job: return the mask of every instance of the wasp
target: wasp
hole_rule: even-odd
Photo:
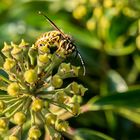
[[[68,56],[74,52],[76,52],[76,56],[77,56],[77,54],[80,59],[83,69],[84,70],[83,75],[85,75],[86,69],[85,70],[85,65],[80,53],[78,52],[80,51],[78,51],[76,46],[72,40],[72,38],[68,35],[62,32],[50,18],[46,15],[40,11],[39,10],[39,14],[44,16],[46,19],[51,25],[55,30],[53,31],[46,32],[41,35],[37,40],[35,44],[36,47],[48,46],[46,47],[50,48],[51,46],[55,46],[57,47],[57,51],[59,51],[63,50],[66,57],[67,56]]]

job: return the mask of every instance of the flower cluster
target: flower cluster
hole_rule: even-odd
[[[72,10],[73,17],[78,20],[82,20],[85,22],[86,28],[90,31],[100,30],[98,31],[101,32],[100,28],[102,28],[102,30],[107,30],[110,26],[111,21],[112,23],[112,18],[119,15],[120,14],[122,14],[128,17],[133,18],[138,18],[139,16],[139,11],[132,7],[131,2],[130,2],[127,0],[90,0],[76,0],[78,1],[72,0],[73,5]],[[104,37],[104,33],[99,33],[102,34],[103,34]],[[98,28],[100,29],[97,29]]]
[[[43,135],[42,130],[43,128],[46,132],[48,137],[53,140],[60,140],[62,136],[60,132],[66,132],[69,127],[68,121],[62,120],[60,116],[64,115],[64,113],[69,112],[73,115],[78,115],[80,110],[79,97],[83,96],[87,89],[80,84],[74,81],[72,83],[64,82],[67,78],[77,77],[79,73],[80,67],[73,66],[69,63],[63,63],[66,57],[63,51],[56,51],[52,52],[45,46],[38,48],[37,49],[35,45],[29,46],[29,44],[23,40],[19,45],[12,43],[9,45],[5,42],[2,51],[3,56],[0,56],[0,68],[3,73],[0,77],[0,87],[1,91],[0,98],[0,135],[6,134],[5,136],[10,140],[18,140],[22,139],[22,135],[21,130],[29,128],[29,130],[26,136],[28,140],[37,140]]]

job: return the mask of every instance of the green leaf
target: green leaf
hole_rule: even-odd
[[[108,80],[107,78],[108,87],[108,91],[111,92],[123,92],[127,90],[128,90],[127,84],[126,83],[119,73],[117,71],[111,70],[109,72],[108,70],[107,76]]]
[[[126,118],[129,119],[129,120],[134,122],[135,123],[140,124],[140,112],[137,112],[137,111],[124,108],[121,108],[117,110],[117,113]]]
[[[9,78],[8,80],[8,76],[6,72],[0,69],[0,81],[7,82],[5,83],[10,83]],[[2,82],[1,85],[3,85]],[[5,85],[5,84],[4,83],[4,85]]]
[[[73,139],[74,140],[114,140],[114,139],[100,132],[87,129],[78,129],[75,133],[75,135]]]
[[[136,88],[138,89],[129,90],[120,94],[116,93],[117,94],[110,95],[103,97],[95,97],[91,99],[88,103],[90,106],[90,110],[94,110],[109,109],[125,108],[131,109],[135,109],[139,110],[140,108],[140,101],[139,103],[140,95],[140,88]]]

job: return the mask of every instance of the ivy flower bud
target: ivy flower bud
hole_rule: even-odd
[[[23,52],[27,52],[29,48],[29,44],[24,41],[24,39],[22,39],[20,44],[19,45],[20,48],[22,48]]]
[[[89,0],[90,3],[94,5],[97,4],[98,0]]]
[[[67,63],[63,63],[59,66],[58,73],[60,75],[62,75],[66,73],[66,72],[70,72],[71,69],[70,64],[71,63],[65,64]]]
[[[47,45],[43,45],[45,46],[38,47],[40,53],[43,54],[47,54],[45,53],[49,54],[50,52],[50,50]]]
[[[76,103],[71,104],[71,110],[74,115],[79,115],[80,111],[80,104],[76,102]]]
[[[57,92],[55,95],[55,98],[58,103],[64,103],[64,102],[66,99],[66,95],[64,91],[59,91],[61,92]]]
[[[0,101],[0,112],[2,112],[4,110],[5,106],[3,101]]]
[[[60,88],[62,85],[63,84],[63,80],[61,79],[59,75],[54,75],[52,78],[51,82],[54,87],[56,88]]]
[[[4,65],[3,66],[6,71],[11,71],[14,67],[16,64],[14,60],[10,58],[7,58],[5,61]]]
[[[46,123],[46,124],[53,125],[54,125],[57,119],[57,116],[51,113],[47,113],[45,117]]]
[[[58,120],[58,121],[55,125],[56,130],[65,132],[66,131],[67,131],[69,126],[68,122],[60,120]]]
[[[42,54],[44,55],[39,55],[38,58],[38,65],[41,66],[45,65],[46,64],[50,61],[47,54]]]
[[[78,84],[79,83],[73,82],[65,88],[65,92],[71,93],[71,94],[83,96],[84,94],[87,90],[88,89],[83,86]]]
[[[100,18],[102,16],[103,12],[103,11],[102,7],[97,7],[93,10],[93,14],[96,18]]]
[[[11,54],[13,57],[14,58],[17,60],[22,60],[23,56],[22,51],[22,49],[16,45],[14,45],[13,50],[12,48]]]
[[[37,112],[41,110],[43,108],[44,104],[42,100],[40,99],[35,99],[32,103],[31,107],[33,111]]]
[[[75,82],[74,81],[71,85],[71,90],[72,90],[74,94],[78,94],[79,92],[79,85]]]
[[[104,0],[103,2],[103,6],[106,8],[108,8],[112,7],[113,3],[113,1],[111,0],[106,0],[108,1]]]
[[[24,78],[27,83],[32,84],[36,82],[38,77],[37,78],[37,74],[36,70],[32,69],[28,70],[24,73]]]
[[[76,7],[76,10],[75,8],[73,12],[73,16],[75,19],[79,19],[78,20],[82,18],[86,15],[87,11],[86,7],[84,5],[80,5]]]
[[[9,136],[8,140],[18,140],[20,139],[16,136],[13,135]]]
[[[95,30],[96,26],[96,21],[93,19],[89,19],[86,24],[87,29],[90,31],[91,31]]]
[[[72,66],[72,71],[74,76],[78,76],[80,68],[81,67],[78,67]]]
[[[33,44],[32,47],[29,48],[28,55],[30,59],[31,65],[35,65],[36,63],[38,53],[37,50]]]
[[[19,87],[18,83],[14,82],[10,84],[9,85],[7,89],[8,94],[12,96],[18,96],[20,93],[20,85]]]
[[[65,89],[65,91],[75,95],[78,95],[79,93],[79,87],[78,83],[74,82],[72,82],[72,83],[68,85]]]
[[[80,85],[79,89],[80,87],[80,95],[83,96],[84,96],[84,93],[89,89],[86,88],[82,85]]]
[[[0,118],[0,131],[2,131],[6,130],[7,126],[8,126],[8,122],[7,122],[6,118]]]
[[[2,50],[1,50],[4,55],[9,58],[10,56],[11,58],[11,54],[12,46],[7,44],[8,43],[4,42],[4,46]]]
[[[30,128],[29,133],[28,135],[30,139],[32,139],[36,140],[41,136],[41,132],[39,128],[36,126],[32,126],[34,127]]]
[[[19,112],[15,113],[15,114],[13,118],[14,122],[18,125],[21,125],[26,121],[26,117],[24,113],[22,112]]]

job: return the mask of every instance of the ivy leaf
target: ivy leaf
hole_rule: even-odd
[[[92,130],[86,129],[77,129],[79,130],[75,130],[77,131],[75,132],[73,140],[114,140],[114,139],[100,132]]]
[[[134,110],[139,109],[140,109],[140,101],[139,103],[140,95],[140,88],[136,88],[136,89],[125,91],[127,92],[121,92],[123,93],[119,94],[116,92],[115,94],[106,96],[104,97],[95,97],[91,99],[88,103],[90,107],[90,110],[99,110],[104,109],[102,110],[110,109],[114,109],[112,110],[119,108],[136,109]]]

